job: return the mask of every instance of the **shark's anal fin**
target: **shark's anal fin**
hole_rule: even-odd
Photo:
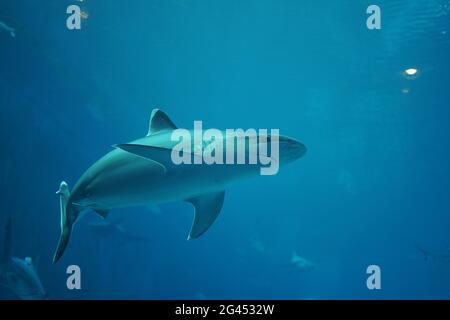
[[[155,133],[166,130],[173,130],[177,128],[176,126],[166,114],[162,111],[158,109],[153,109],[152,112],[149,123],[149,127],[148,131],[147,136],[149,136]]]
[[[192,227],[188,236],[188,240],[197,238],[207,231],[208,229],[216,219],[220,212],[222,208],[224,200],[225,192],[224,190],[219,192],[206,194],[185,200],[194,205],[195,209],[195,215]]]

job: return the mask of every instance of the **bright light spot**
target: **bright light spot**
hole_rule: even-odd
[[[416,75],[418,70],[415,68],[410,68],[408,69],[407,69],[404,71],[406,75],[411,76],[415,75],[415,73]]]

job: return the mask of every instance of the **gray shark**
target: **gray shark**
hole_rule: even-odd
[[[12,225],[11,218],[9,218],[6,226],[3,252],[0,258],[0,284],[16,295],[19,299],[26,300],[39,300],[46,299],[46,294],[32,261],[31,257],[27,257],[24,259],[18,259],[20,258],[10,256],[12,235]]]
[[[438,252],[431,251],[422,247],[423,246],[417,245],[416,246],[415,245],[417,251],[418,250],[421,255],[422,255],[424,260],[427,261],[431,259],[432,258],[448,261],[450,258],[450,249],[445,250]]]
[[[9,26],[5,23],[1,21],[0,22],[0,31],[4,31],[10,33],[11,37],[15,37],[16,36],[15,31],[15,29]]]
[[[227,164],[220,165],[174,164],[171,157],[172,150],[179,143],[172,140],[172,134],[177,128],[165,113],[158,109],[154,109],[151,115],[148,132],[146,136],[129,143],[116,145],[114,149],[101,158],[85,171],[70,193],[67,182],[62,181],[58,192],[60,196],[61,234],[53,261],[57,262],[65,251],[74,225],[81,213],[92,209],[105,219],[110,209],[130,206],[162,203],[174,201],[187,201],[195,207],[194,221],[187,239],[199,238],[211,225],[220,212],[224,201],[225,189],[230,183],[243,178],[259,175],[261,165]],[[303,156],[307,148],[301,143],[291,138],[279,135],[279,164],[289,163]],[[193,143],[192,150],[197,150],[199,146]],[[258,138],[255,143],[260,147]],[[251,147],[246,143],[246,149]]]
[[[300,256],[295,252],[294,251],[291,260],[291,264],[293,265],[302,271],[310,271],[315,269],[316,265],[312,262]]]

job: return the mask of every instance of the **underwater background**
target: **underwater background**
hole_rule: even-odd
[[[0,180],[0,240],[8,216],[13,218],[12,255],[33,257],[40,277],[50,299],[450,299],[450,0],[335,1],[311,0],[157,0],[109,1],[105,0],[65,1],[0,0],[0,20],[17,30],[15,38],[0,30],[0,137],[1,141]],[[193,217],[193,207],[185,202],[113,210],[107,219],[148,240],[124,244],[117,236],[99,237],[89,227],[102,219],[89,212],[77,222],[64,257],[55,265],[51,261],[59,236],[59,200],[55,192],[63,179],[72,187],[85,170],[114,145],[145,136],[152,108],[159,107],[181,128],[191,128],[194,120],[202,120],[205,128],[279,128],[281,134],[297,138],[309,148],[305,157],[280,169],[278,175],[257,177],[232,184],[226,191],[224,207],[215,224],[198,240],[186,241]],[[80,5],[85,13],[80,31],[66,29],[66,8],[72,4]],[[381,7],[382,30],[368,30],[366,8],[373,3]],[[68,290],[66,268],[73,263],[81,267],[82,290]],[[366,268],[373,264],[380,266],[382,290],[368,290]],[[291,263],[294,252],[315,265],[306,271]],[[0,287],[0,299],[15,299],[9,291]],[[412,67],[418,72],[410,77],[404,71]],[[424,258],[423,249],[432,253]]]

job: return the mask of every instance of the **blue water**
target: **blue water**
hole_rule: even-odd
[[[50,299],[248,299],[389,299],[450,298],[450,260],[443,257],[450,252],[450,104],[450,0],[376,1],[382,11],[382,30],[367,30],[366,23],[368,1],[191,0],[79,1],[0,0],[0,20],[17,29],[15,38],[0,30],[0,136],[2,143],[0,167],[0,237],[7,217],[13,215],[13,255],[20,257],[31,256],[40,261],[36,267]],[[51,261],[59,236],[59,201],[55,193],[63,179],[73,186],[84,171],[114,145],[145,136],[152,108],[163,109],[179,127],[191,128],[194,120],[202,120],[206,128],[279,128],[281,133],[299,139],[309,148],[305,157],[282,168],[276,176],[257,177],[234,184],[227,189],[223,210],[214,225],[198,240],[186,241],[194,209],[183,201],[155,207],[137,207],[113,210],[108,220],[118,219],[132,234],[149,237],[152,241],[121,245],[114,239],[98,240],[87,226],[101,219],[89,212],[77,223],[64,257],[55,265]],[[82,29],[70,31],[66,28],[66,7],[77,3],[90,15],[82,21]],[[66,267],[72,264],[81,266],[82,290],[66,289]],[[366,268],[373,263],[381,268],[381,290],[368,290]],[[315,270],[303,271],[290,264],[293,251],[316,264]],[[413,67],[419,71],[415,77],[405,77],[403,70]],[[426,261],[416,246],[435,252]],[[9,291],[0,288],[0,298],[14,298]]]

